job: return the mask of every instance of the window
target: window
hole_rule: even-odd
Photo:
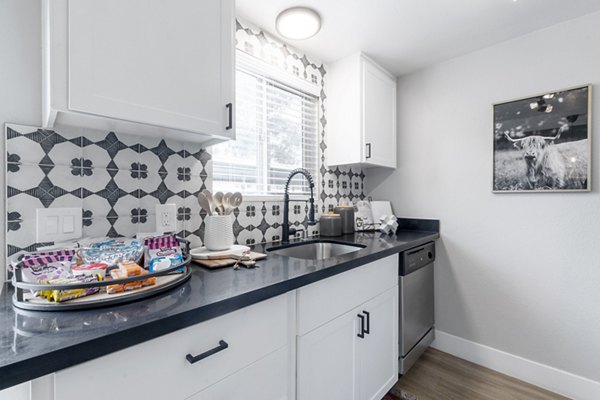
[[[212,148],[213,164],[213,186],[215,191],[239,191],[247,195],[283,194],[286,179],[292,170],[301,167],[307,169],[317,180],[318,150],[318,104],[317,87],[280,71],[275,71],[273,67],[238,51],[236,71],[236,140],[217,145]],[[290,183],[290,193],[309,193],[307,181],[299,175]]]

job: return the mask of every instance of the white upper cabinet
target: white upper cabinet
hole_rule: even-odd
[[[234,138],[234,38],[235,20],[233,0],[44,0],[44,126],[51,128],[58,124],[117,130],[138,134],[148,134],[200,141],[216,142]]]
[[[327,87],[328,101],[327,108],[328,134],[327,161],[329,165],[361,165],[365,167],[396,167],[396,78],[363,54],[359,53],[330,64]]]

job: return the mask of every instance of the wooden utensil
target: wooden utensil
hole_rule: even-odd
[[[242,194],[239,192],[234,192],[229,200],[230,206],[230,213],[234,211],[233,210],[241,205],[243,198]]]
[[[223,201],[223,207],[224,215],[226,215],[230,213],[230,201],[232,194],[231,192],[228,192],[224,194]]]
[[[202,193],[207,199],[209,203],[211,211],[208,215],[212,215],[212,211],[213,213],[215,209],[215,203],[212,195],[210,191],[206,189],[205,188],[202,192]]]
[[[216,192],[213,198],[215,203],[215,207],[219,215],[224,215],[223,206],[223,200],[224,194],[221,192]]]
[[[202,209],[204,209],[206,211],[208,215],[212,215],[212,212],[210,203],[206,196],[205,197],[204,193],[200,192],[199,194],[198,192],[198,201]]]

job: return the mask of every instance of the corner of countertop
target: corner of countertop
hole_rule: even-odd
[[[403,231],[416,231],[427,232],[440,233],[440,220],[434,219],[403,218],[402,217],[397,219],[398,227],[396,232]]]

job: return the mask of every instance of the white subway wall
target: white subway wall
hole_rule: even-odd
[[[0,14],[0,128],[3,133],[6,122],[36,126],[41,125],[41,2],[37,0],[1,0]],[[6,230],[5,226],[6,212],[4,202],[0,202],[0,220],[2,228],[1,241],[5,241]],[[5,142],[3,138],[0,142],[0,165],[5,166]],[[5,198],[5,173],[1,173],[0,178],[0,198]],[[0,263],[0,291],[2,290],[5,274],[4,270],[5,266],[4,261]],[[0,246],[0,260],[5,260],[5,246]]]
[[[440,218],[442,239],[439,243],[435,277],[436,329],[449,334],[599,382],[600,374],[600,219],[598,124],[593,123],[592,193],[492,194],[492,104],[549,91],[592,83],[597,95],[600,75],[600,13],[595,13],[448,61],[399,79],[398,90],[398,167],[395,171],[371,169],[367,173],[367,193],[375,199],[391,199],[397,216]],[[600,117],[600,101],[594,101],[593,118]],[[552,388],[564,392],[570,388]]]

